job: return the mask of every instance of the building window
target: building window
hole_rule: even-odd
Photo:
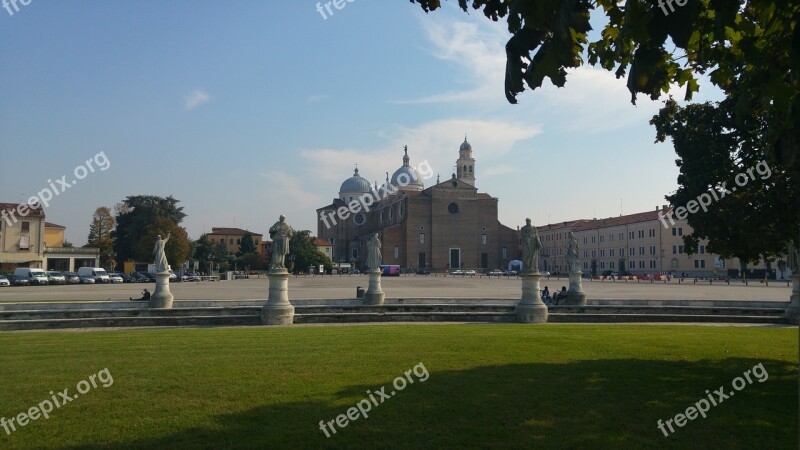
[[[594,243],[596,242],[595,236],[591,236],[591,242]]]
[[[601,269],[605,269],[605,262],[603,261],[600,262],[600,267]]]
[[[605,251],[606,250],[602,249],[600,251],[600,255],[601,259],[603,257],[605,257]]]
[[[672,235],[675,236],[681,236],[683,235],[682,228],[683,227],[672,228]]]
[[[630,247],[629,250],[629,256],[631,256],[635,255],[635,249],[634,247]]]
[[[619,233],[618,238],[620,241],[624,240],[624,233]]]
[[[594,250],[592,250],[592,258],[596,258],[596,251]]]
[[[234,239],[232,238],[229,239],[229,244],[232,245],[233,245],[233,243]]]
[[[634,269],[635,269],[635,261],[631,261],[633,260],[629,261],[629,268]]]
[[[508,248],[504,247],[502,249],[502,259],[507,259],[507,249]]]
[[[645,248],[646,247],[642,246],[640,247],[639,248],[639,255],[644,255],[645,253]]]
[[[644,230],[639,230],[638,234],[639,236],[639,238],[644,238]]]
[[[615,250],[616,249],[613,248],[609,249],[609,255],[610,257],[614,257],[615,255]]]
[[[650,263],[650,267],[651,269],[655,269],[656,267],[656,262],[655,260],[651,260]]]
[[[700,245],[699,248],[699,252],[700,254],[704,254],[706,253],[705,249],[706,251],[705,245]]]
[[[655,229],[650,229],[649,232],[649,237],[655,237]]]
[[[399,258],[399,246],[394,246],[394,258],[397,259]]]
[[[609,267],[612,269],[616,268],[615,267],[615,262],[611,261],[609,264]]]
[[[684,252],[684,247],[683,245],[679,245],[678,248],[678,252],[679,254],[683,254]]]
[[[425,235],[424,233],[420,233],[419,236],[419,242],[420,244],[424,244],[425,242]]]
[[[351,252],[352,260],[358,260],[359,254],[358,248],[353,248]]]
[[[614,241],[614,236],[612,232],[610,235],[609,233],[609,241],[612,242]]]
[[[453,202],[448,205],[448,212],[452,214],[456,214],[459,213],[459,205]]]
[[[380,223],[383,224],[384,218],[384,213],[385,212],[381,211],[380,216]]]
[[[656,255],[656,246],[650,246],[650,255]]]
[[[398,211],[398,219],[402,219],[403,217],[403,211],[404,213],[403,206],[402,202],[399,206]]]
[[[677,245],[673,245],[672,248],[672,252],[673,254],[677,254]]]
[[[604,237],[605,237],[604,235],[600,235],[599,238],[599,242],[602,243],[604,242]]]
[[[631,232],[630,230],[628,238],[630,239],[634,239],[635,238],[635,234],[632,230]]]
[[[22,221],[21,224],[21,231],[24,232],[29,232],[30,230],[30,222],[28,221]]]
[[[645,267],[644,261],[642,260],[643,261],[639,261],[639,267],[640,269],[644,269]]]
[[[487,244],[487,236],[486,234],[482,234],[481,236],[482,244],[485,245]]]
[[[583,242],[585,244],[587,244],[587,239],[588,238],[584,237]]]
[[[26,250],[30,249],[30,236],[20,236],[20,242],[19,246],[20,250]]]

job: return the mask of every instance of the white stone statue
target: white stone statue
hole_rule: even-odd
[[[568,234],[568,241],[565,258],[567,263],[568,269],[571,272],[576,272],[580,270],[580,264],[578,260],[579,250],[578,241],[571,230]]]
[[[285,257],[289,252],[289,243],[290,239],[294,233],[292,227],[285,223],[285,216],[280,214],[279,219],[269,230],[269,235],[272,240],[271,257],[271,266],[275,268],[285,268],[284,262]]]
[[[374,233],[367,243],[367,266],[368,270],[375,270],[379,269],[382,262],[381,242],[380,241],[377,233]]]
[[[523,270],[528,270],[538,272],[538,262],[539,252],[542,247],[542,243],[539,237],[537,228],[531,225],[531,218],[526,218],[526,225],[521,228],[522,248],[522,254]]]
[[[793,277],[794,276],[798,275],[800,270],[800,249],[797,248],[793,242],[790,242],[787,249],[787,266],[791,269]]]
[[[169,270],[169,266],[167,258],[165,254],[165,246],[170,237],[170,232],[168,232],[167,237],[163,240],[160,235],[158,235],[154,247],[153,253],[155,257],[155,272],[158,273],[164,272]]]

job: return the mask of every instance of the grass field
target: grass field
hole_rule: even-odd
[[[422,325],[152,329],[67,332],[20,332],[0,334],[0,378],[3,382],[0,415],[8,420],[69,387],[68,396],[77,393],[77,383],[107,368],[114,384],[97,386],[65,405],[9,434],[0,427],[0,448],[577,448],[687,448],[798,449],[798,328],[602,325]],[[669,420],[723,385],[728,393],[734,379],[761,362],[769,377],[749,384],[729,398],[666,437],[657,427],[657,420]],[[394,391],[393,380],[416,366],[419,371],[408,376],[416,381],[359,417],[327,439],[318,422],[331,421],[383,386]]]

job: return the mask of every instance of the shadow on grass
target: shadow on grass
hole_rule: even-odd
[[[356,385],[337,393],[330,402],[312,401],[266,405],[237,414],[210,415],[215,427],[187,429],[134,442],[101,442],[72,448],[129,448],[133,449],[180,448],[574,448],[742,448],[797,449],[798,395],[797,369],[784,361],[739,359],[691,362],[636,360],[584,360],[566,364],[530,364],[481,367],[462,371],[436,371],[436,361],[423,361],[430,374],[428,381],[414,383],[370,411],[368,419],[360,417],[327,439],[319,427],[320,420],[333,420],[359,400],[382,386]],[[698,417],[666,438],[656,426],[657,419],[668,420],[722,385],[729,394],[732,380],[757,364],[762,362],[770,377],[761,384],[757,380],[707,412],[707,418]],[[387,394],[393,389],[391,377],[384,382]]]

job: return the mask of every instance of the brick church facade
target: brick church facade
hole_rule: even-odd
[[[411,270],[424,267],[436,270],[507,268],[509,262],[519,257],[518,231],[501,224],[498,219],[498,198],[478,191],[475,182],[475,161],[472,155],[472,148],[465,138],[459,150],[456,173],[449,179],[425,188],[419,171],[410,165],[410,159],[406,150],[402,165],[382,186],[372,185],[355,170],[354,175],[343,182],[337,199],[330,204],[317,210],[318,228],[317,236],[332,243],[332,259],[334,263],[350,263],[362,269],[366,262],[366,244],[372,233],[378,233],[382,243],[383,264],[400,265],[402,269]]]

